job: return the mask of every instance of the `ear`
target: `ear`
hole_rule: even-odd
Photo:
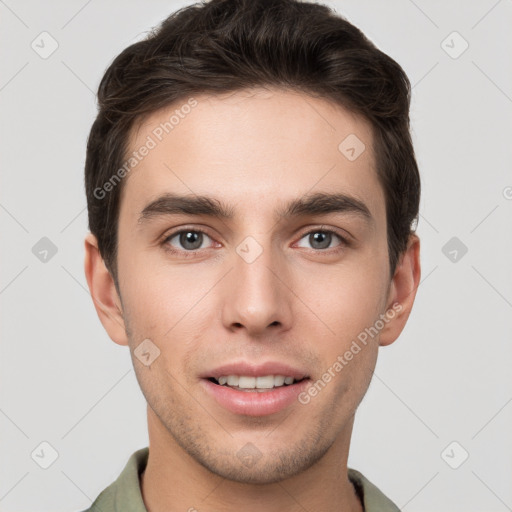
[[[121,302],[116,289],[113,278],[107,269],[99,252],[97,239],[93,234],[89,233],[85,239],[85,260],[84,265],[86,277],[92,299],[99,318],[109,337],[116,343],[120,345],[128,345],[128,340],[123,315]]]
[[[411,234],[409,238],[406,250],[402,254],[390,284],[387,300],[386,315],[388,320],[384,327],[380,333],[379,346],[387,346],[394,342],[399,336],[406,324],[414,302],[421,275],[420,260],[420,241],[417,235]]]

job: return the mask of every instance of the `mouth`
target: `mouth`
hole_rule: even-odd
[[[226,410],[237,415],[260,416],[275,414],[298,403],[298,394],[308,387],[311,380],[310,376],[303,370],[292,367],[288,365],[275,362],[268,362],[264,364],[256,365],[244,362],[224,365],[201,376],[201,384],[203,389],[216,404]]]
[[[230,388],[234,390],[245,392],[268,392],[272,390],[284,387],[292,386],[303,381],[309,377],[304,377],[297,379],[293,376],[277,375],[256,376],[236,375],[224,375],[217,378],[211,376],[208,380],[213,383],[222,386]]]

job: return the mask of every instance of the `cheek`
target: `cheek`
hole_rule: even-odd
[[[146,250],[142,249],[126,250],[127,247],[137,248],[136,242],[127,237],[124,246],[120,235],[118,262],[121,292],[124,306],[130,315],[131,324],[137,327],[138,332],[144,335],[143,330],[151,333],[160,337],[173,328],[174,324],[190,310],[193,305],[194,299],[201,291],[202,285],[196,280],[187,280],[182,267],[173,268],[165,262],[165,258],[156,249]]]
[[[130,330],[130,343],[134,349],[146,337],[158,346],[165,368],[175,371],[181,371],[180,366],[186,359],[189,353],[197,349],[199,344],[213,324],[212,317],[218,310],[212,302],[216,295],[210,292],[215,280],[206,276],[200,278],[192,266],[183,265],[172,267],[161,262],[150,262],[142,255],[138,257],[134,256],[129,260],[125,260],[123,270],[125,275],[129,276],[121,286],[121,292]]]
[[[362,260],[356,265],[341,265],[335,269],[331,267],[316,271],[314,279],[308,278],[301,282],[301,291],[296,294],[304,298],[304,303],[308,305],[311,311],[307,314],[306,325],[310,325],[309,330],[313,329],[316,337],[320,334],[332,340],[334,344],[349,341],[375,322],[381,312],[386,299],[387,277],[382,270],[382,264],[368,258],[367,265]]]

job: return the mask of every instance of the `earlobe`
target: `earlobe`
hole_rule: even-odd
[[[389,290],[386,312],[388,321],[380,333],[379,346],[387,346],[394,342],[399,336],[406,324],[414,302],[421,275],[420,256],[420,241],[417,235],[411,233],[407,247],[400,259],[391,282]]]
[[[112,340],[119,345],[128,345],[128,342],[121,304],[112,276],[106,267],[99,251],[96,237],[91,232],[84,238],[85,254],[84,269],[91,296],[98,316],[103,326]]]

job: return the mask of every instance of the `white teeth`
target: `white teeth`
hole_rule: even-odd
[[[256,387],[260,389],[270,389],[274,387],[274,378],[271,374],[270,376],[257,377],[256,380],[255,387]]]
[[[281,386],[284,384],[285,380],[285,376],[279,375],[275,376],[274,377],[274,386]]]
[[[277,375],[257,376],[259,377],[247,376],[230,375],[228,376],[220,376],[217,380],[220,385],[226,385],[232,387],[237,387],[241,389],[271,389],[275,387],[280,387],[284,385],[290,385],[294,383],[295,379],[289,376]]]
[[[256,377],[244,376],[240,376],[239,379],[238,387],[246,389],[254,389],[256,386]]]
[[[227,384],[230,386],[238,386],[239,382],[239,377],[234,375],[231,375],[227,377]]]

